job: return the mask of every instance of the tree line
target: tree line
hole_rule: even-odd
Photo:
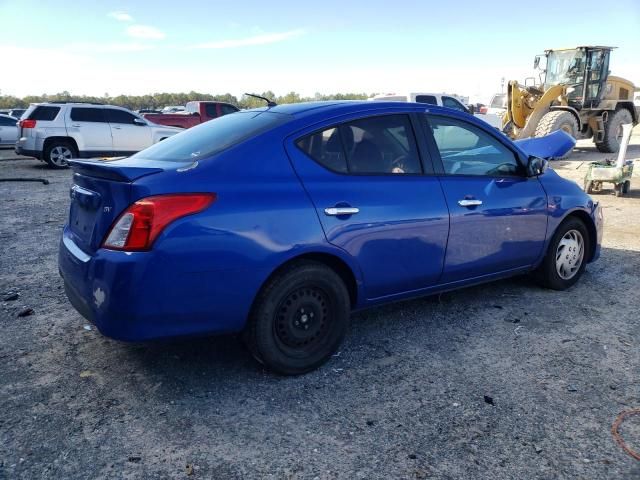
[[[25,108],[32,103],[60,101],[73,102],[91,102],[121,106],[132,110],[149,109],[156,109],[172,105],[184,105],[188,102],[197,100],[218,101],[229,103],[242,109],[264,106],[265,102],[259,99],[245,95],[238,98],[230,93],[214,95],[192,91],[188,93],[157,93],[137,96],[127,95],[110,96],[107,92],[101,97],[95,96],[75,95],[66,91],[50,95],[44,94],[19,98],[14,96],[0,95],[0,108]],[[257,94],[275,101],[279,104],[313,101],[332,100],[362,100],[372,96],[365,93],[346,93],[326,94],[317,93],[311,97],[305,97],[295,92],[290,92],[285,95],[277,96],[271,90]]]

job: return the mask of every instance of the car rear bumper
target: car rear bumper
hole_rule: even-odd
[[[123,341],[140,341],[190,335],[203,335],[236,332],[243,328],[255,292],[260,285],[252,287],[248,272],[184,272],[175,268],[175,263],[154,252],[123,252],[100,249],[92,255],[88,255],[75,244],[66,226],[59,247],[59,271],[64,281],[67,297],[76,310],[106,336]],[[223,278],[225,282],[214,282],[216,278]]]
[[[41,151],[26,149],[21,146],[17,144],[16,143],[15,150],[14,148],[16,154],[25,156],[34,157],[41,160],[42,158],[42,153]]]

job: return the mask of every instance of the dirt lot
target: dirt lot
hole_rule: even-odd
[[[356,314],[348,340],[340,354],[319,371],[297,378],[282,378],[267,373],[252,361],[235,338],[185,340],[172,343],[128,345],[105,339],[73,310],[64,296],[56,262],[59,235],[68,210],[69,171],[51,171],[33,159],[12,159],[11,151],[0,152],[0,177],[45,177],[52,183],[0,183],[0,294],[20,293],[17,300],[1,302],[0,316],[0,478],[275,478],[344,478],[533,479],[538,478],[625,479],[640,478],[640,464],[615,444],[610,429],[619,412],[640,407],[640,179],[635,180],[630,196],[616,199],[610,190],[596,196],[605,208],[606,229],[601,260],[589,266],[581,282],[568,292],[542,290],[523,277]],[[603,157],[587,141],[566,161],[553,163],[562,175],[581,181],[587,162]],[[626,419],[620,430],[629,446],[640,452],[640,415]],[[640,159],[640,137],[635,137],[628,155]],[[33,308],[33,315],[18,317],[24,308]]]

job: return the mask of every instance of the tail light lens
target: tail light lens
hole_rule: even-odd
[[[144,198],[135,202],[124,211],[113,224],[103,243],[104,248],[115,250],[130,251],[145,251],[150,250],[155,240],[165,227],[180,218],[200,212],[209,207],[217,199],[216,194],[210,193],[198,193],[196,194],[176,194],[153,196]]]
[[[488,107],[484,106],[482,106],[481,108],[480,106],[479,113],[482,114],[487,114],[488,110]]]
[[[19,122],[19,126],[24,129],[31,128],[35,128],[36,126],[36,120],[31,119],[28,119],[24,120],[20,120]]]

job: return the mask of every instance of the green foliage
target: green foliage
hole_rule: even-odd
[[[202,100],[226,102],[242,108],[252,108],[264,106],[265,101],[244,95],[239,98],[229,93],[214,95],[192,91],[188,93],[157,93],[138,96],[120,95],[112,97],[106,92],[103,97],[74,95],[66,91],[51,95],[45,94],[28,96],[20,98],[0,94],[0,108],[26,108],[31,103],[35,103],[55,101],[76,101],[101,103],[122,106],[134,110],[145,108],[160,108],[171,105],[184,105],[189,101]],[[313,97],[303,97],[295,92],[290,92],[282,96],[277,96],[271,90],[258,94],[267,98],[275,100],[279,104],[313,101],[334,100],[361,100],[370,97],[367,93],[325,94],[316,93]]]

